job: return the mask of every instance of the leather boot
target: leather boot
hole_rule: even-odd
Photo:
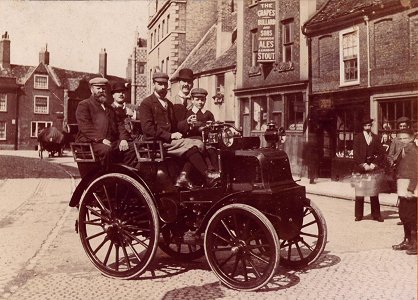
[[[220,178],[220,172],[218,171],[209,171],[209,170],[205,172],[206,176],[206,186],[209,187],[213,187],[217,185],[218,182],[219,184]]]
[[[417,255],[417,242],[416,244],[417,234],[416,229],[415,229],[411,231],[411,241],[407,249],[406,250],[406,254],[411,255]]]
[[[405,250],[410,246],[410,242],[408,238],[405,237],[403,241],[400,243],[392,246],[392,249],[395,250]]]
[[[183,171],[179,174],[179,175],[176,181],[175,186],[181,189],[187,189],[191,190],[195,187],[193,185],[187,177],[187,173]]]

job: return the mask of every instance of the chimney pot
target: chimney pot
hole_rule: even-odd
[[[5,34],[2,35],[2,39],[0,41],[0,68],[6,69],[10,68],[10,42],[8,33],[6,30]]]
[[[104,77],[108,76],[107,75],[107,55],[106,50],[104,47],[102,50],[101,48],[101,52],[99,55],[99,74],[100,74]]]

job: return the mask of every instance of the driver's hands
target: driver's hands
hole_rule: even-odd
[[[197,115],[193,114],[191,115],[186,119],[188,124],[190,125],[194,125],[196,122],[197,121],[196,116]]]
[[[103,138],[102,143],[110,147],[111,145],[111,144],[110,140],[106,139],[104,139]]]
[[[171,134],[171,139],[173,140],[177,140],[182,138],[182,134],[179,132],[175,132]]]
[[[129,149],[129,146],[127,141],[125,140],[121,140],[120,144],[119,145],[119,150],[121,151],[125,151]]]

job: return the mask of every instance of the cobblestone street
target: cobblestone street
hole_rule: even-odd
[[[323,256],[313,266],[300,270],[289,270],[281,267],[268,286],[257,292],[238,292],[222,286],[210,269],[204,258],[191,263],[179,263],[158,251],[153,268],[139,279],[125,281],[110,279],[103,276],[93,267],[83,250],[77,234],[74,230],[74,221],[77,216],[77,210],[66,206],[71,193],[71,180],[62,180],[62,187],[57,194],[50,194],[51,186],[58,182],[41,179],[38,195],[25,195],[27,201],[14,210],[21,216],[14,219],[2,215],[0,231],[2,236],[8,236],[8,242],[2,245],[2,274],[0,278],[0,297],[11,299],[268,299],[416,299],[417,287],[417,263],[416,256],[408,256],[403,253],[391,250],[391,245],[400,241],[402,237],[402,227],[396,225],[397,219],[396,208],[387,206],[382,207],[385,223],[373,222],[367,215],[370,206],[365,207],[366,219],[361,222],[354,222],[353,213],[353,202],[344,200],[318,196],[311,197],[320,208],[327,222],[328,228],[328,242]],[[24,253],[32,248],[38,249],[34,256]]]

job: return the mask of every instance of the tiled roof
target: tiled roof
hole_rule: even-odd
[[[1,70],[0,75],[4,77],[15,77],[17,81],[18,84],[24,84],[36,68],[36,67],[32,66],[16,65],[10,64],[10,68]]]
[[[397,1],[391,0],[329,0],[322,7],[304,26],[307,27],[325,22],[332,21],[342,17],[359,13],[370,10],[374,10],[385,7],[391,3]]]
[[[209,71],[218,69],[223,68],[234,67],[236,64],[236,43],[232,44],[230,48],[223,54],[216,59],[216,25],[213,25],[208,31],[202,39],[198,44],[192,51],[185,60],[179,68],[188,68],[192,69],[194,74],[204,73]],[[173,78],[176,78],[177,72],[173,74]]]

